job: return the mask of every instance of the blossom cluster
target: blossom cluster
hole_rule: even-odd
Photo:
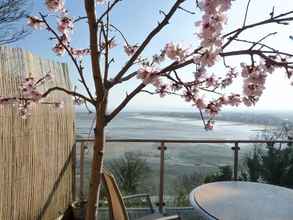
[[[200,8],[204,13],[200,21],[196,22],[196,26],[201,26],[201,33],[197,34],[201,41],[201,45],[203,48],[203,54],[194,58],[194,62],[204,67],[206,66],[210,67],[214,65],[220,52],[221,52],[222,40],[223,40],[221,35],[223,27],[226,22],[226,17],[225,13],[231,6],[231,0],[203,0],[198,3]]]
[[[243,99],[243,103],[248,106],[254,105],[259,99],[263,92],[265,88],[265,84],[268,73],[272,73],[274,71],[274,67],[271,65],[266,64],[265,62],[261,61],[258,65],[254,64],[252,65],[248,65],[244,63],[241,63],[241,66],[242,70],[241,74],[244,79],[243,88],[243,93],[245,96]]]
[[[12,97],[4,97],[0,96],[0,104],[12,104],[16,106],[17,106],[18,114],[19,114],[21,118],[26,119],[29,115],[30,117],[32,106],[36,103],[41,103],[40,101],[43,97],[43,93],[39,92],[39,87],[45,83],[53,78],[51,74],[49,73],[43,77],[39,79],[37,79],[34,77],[30,76],[23,79],[20,85],[20,94],[22,94],[18,97],[10,96]],[[56,108],[62,108],[63,105],[62,102],[56,102],[52,103]],[[52,104],[50,103],[45,103],[48,104]]]

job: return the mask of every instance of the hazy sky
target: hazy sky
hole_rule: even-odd
[[[121,29],[131,44],[140,43],[144,38],[155,26],[162,17],[158,10],[167,11],[176,0],[123,0],[112,13],[111,22]],[[165,43],[172,41],[178,42],[195,47],[198,45],[198,40],[194,34],[197,30],[193,24],[202,16],[199,11],[195,9],[195,0],[187,0],[183,7],[197,12],[193,16],[179,10],[162,33],[159,34],[152,42],[143,55],[148,56],[160,51]],[[293,110],[293,88],[287,79],[285,74],[280,72],[275,72],[275,74],[269,77],[267,83],[267,88],[254,110]],[[73,84],[78,84],[74,68],[71,62],[66,56],[62,57],[55,56],[51,49],[54,44],[47,39],[51,36],[44,30],[42,31],[36,31],[24,40],[17,43],[13,46],[21,47],[41,56],[47,58],[62,62],[67,62],[70,66],[70,72]],[[164,110],[193,110],[189,103],[186,103],[178,97],[171,97],[162,98],[145,94],[141,94],[134,99],[128,106],[128,110],[153,110],[157,109]],[[293,52],[293,41],[289,39],[289,35],[293,34],[292,26],[268,25],[260,29],[256,29],[240,36],[241,39],[257,40],[269,33],[279,31],[279,36],[268,39],[266,42],[271,45],[289,52]],[[248,16],[247,23],[253,23],[268,18],[273,6],[275,6],[275,14],[281,13],[287,10],[293,10],[293,5],[291,0],[252,0]],[[242,24],[245,12],[246,0],[237,0],[233,2],[232,8],[229,13],[229,18],[225,33],[238,27]],[[130,91],[141,81],[136,80],[116,88],[111,94],[109,106],[110,109],[117,105],[124,96],[127,91]],[[117,36],[118,47],[111,51],[111,55],[115,57],[115,63],[111,68],[112,75],[118,72],[120,67],[128,60],[123,51],[123,41]],[[85,24],[81,22],[76,28],[72,38],[74,47],[88,48],[88,37]],[[84,15],[83,0],[76,0],[74,4],[68,4],[72,0],[67,0],[67,7],[73,16]],[[45,12],[43,5],[44,0],[37,0],[34,4],[34,15],[40,11]],[[239,66],[239,62],[247,60],[243,57],[238,57],[228,60],[229,64],[233,66]],[[232,86],[232,91],[241,91],[241,81]],[[184,74],[192,75],[193,68],[184,69]],[[90,73],[88,62],[86,59],[86,72]],[[233,50],[239,45],[234,45],[229,48]],[[99,6],[99,11],[104,10],[103,6]],[[223,70],[219,67],[215,72]],[[57,23],[52,18],[52,24]],[[88,73],[88,80],[92,82]],[[242,109],[248,109],[244,107]]]

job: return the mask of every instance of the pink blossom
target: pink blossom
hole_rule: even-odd
[[[246,65],[248,64],[246,64],[242,62],[241,64],[240,62],[240,65],[242,69],[241,76],[244,77],[248,77],[249,73],[250,75],[250,70],[249,66]]]
[[[194,99],[194,95],[188,90],[186,92],[185,90],[182,96],[185,100],[187,102],[189,102],[193,100]]]
[[[272,74],[274,72],[275,68],[275,66],[273,66],[271,62],[267,60],[263,61],[262,62],[260,65],[261,67],[264,71],[265,72]]]
[[[153,55],[153,61],[151,62],[158,64],[159,64],[165,60],[165,54],[166,54],[164,50],[162,50],[161,54],[158,55],[158,54]]]
[[[29,101],[25,101],[23,102],[19,102],[18,105],[18,113],[21,118],[25,120],[31,115],[31,103]]]
[[[168,91],[168,86],[165,84],[161,85],[160,84],[159,88],[157,88],[156,92],[159,93],[160,97],[163,97],[167,95]]]
[[[45,3],[46,4],[49,11],[56,12],[64,12],[65,8],[64,10],[64,0],[46,0]]]
[[[233,94],[229,96],[228,97],[229,101],[227,102],[232,106],[239,106],[237,105],[241,104],[241,98],[239,94]]]
[[[182,89],[183,86],[180,84],[176,83],[172,83],[171,86],[171,90],[175,92],[181,89]]]
[[[218,105],[220,105],[220,106],[229,104],[229,97],[227,96],[221,96],[218,100]]]
[[[36,16],[28,16],[27,24],[33,28],[34,29],[41,29],[46,28],[46,24],[39,18]]]
[[[114,39],[113,39],[109,41],[108,44],[108,48],[111,49],[116,47],[117,45]],[[106,43],[104,41],[102,44],[102,48],[105,48],[106,47]]]
[[[199,98],[195,100],[195,104],[194,104],[197,108],[201,110],[205,108],[206,106],[206,105],[203,99],[201,98]]]
[[[216,87],[218,84],[218,82],[216,78],[214,77],[216,76],[210,76],[212,77],[208,77],[206,80],[206,87]]]
[[[65,51],[66,53],[66,48],[64,47],[69,47],[69,40],[67,35],[65,34],[63,34],[60,38],[59,36],[60,40],[61,41],[58,41],[52,49],[52,51],[56,53],[56,54],[60,56],[64,55]]]
[[[197,80],[204,79],[206,76],[206,72],[207,74],[206,68],[204,66],[200,66],[194,74],[195,79]]]
[[[54,76],[52,74],[48,73],[44,76],[45,79],[50,80],[54,79]]]
[[[90,49],[80,49],[70,48],[70,50],[72,54],[75,58],[80,58],[87,55],[90,55],[91,52]]]
[[[62,44],[58,43],[52,48],[52,51],[58,55],[59,56],[60,56],[64,55],[66,50],[64,46]]]
[[[214,126],[212,121],[210,119],[205,126],[205,129],[208,130],[212,130]]]
[[[76,105],[81,105],[85,103],[85,101],[79,97],[75,97],[77,96],[73,97],[73,103]]]
[[[233,80],[233,79],[237,77],[237,73],[236,73],[234,68],[230,68],[230,70],[226,75],[226,76],[221,82],[221,84],[220,82],[222,88],[226,88],[228,86],[232,84]]]
[[[242,100],[242,101],[244,104],[245,105],[249,107],[255,104],[253,100],[252,100],[247,97],[243,97]]]
[[[109,48],[110,49],[115,48],[117,45],[116,41],[113,39],[109,42],[108,46]]]
[[[215,102],[211,102],[207,105],[206,110],[209,115],[209,116],[214,117],[217,115],[220,110],[221,104],[219,104]]]
[[[265,89],[264,85],[260,84],[250,83],[249,80],[246,80],[244,83],[243,90],[244,94],[248,96],[254,97],[258,97],[262,95],[264,89]]]
[[[70,32],[72,31],[74,26],[73,21],[70,17],[66,16],[65,16],[61,17],[61,18],[58,23],[58,28],[59,32],[60,32],[68,37]]]
[[[231,8],[231,0],[221,0],[220,11],[226,11]]]
[[[125,53],[129,56],[132,56],[137,50],[139,48],[138,45],[131,46],[129,45],[125,45],[124,48]]]
[[[206,52],[200,56],[196,56],[194,59],[194,63],[204,66],[208,66],[210,67],[214,65],[217,60],[217,58],[219,53],[220,52],[216,51],[206,50],[208,51],[204,51]]]
[[[57,109],[63,109],[65,104],[64,101],[62,101],[54,103],[54,107]]]
[[[159,73],[160,71],[157,69],[153,67],[147,66],[142,66],[138,71],[137,79],[142,79],[144,84],[148,84],[151,83],[155,86],[157,87],[160,86]]]
[[[174,44],[172,41],[171,43],[167,43],[164,49],[165,52],[167,57],[172,60],[181,61],[183,61],[186,56],[187,49],[182,47],[180,44]]]
[[[42,98],[42,94],[39,91],[38,92],[36,87],[37,85],[34,78],[32,77],[27,77],[29,78],[25,78],[22,83],[20,88],[21,88],[23,98],[37,102]]]

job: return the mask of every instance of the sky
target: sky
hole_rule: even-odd
[[[111,22],[122,31],[127,38],[130,44],[134,44],[142,42],[147,34],[152,30],[163,17],[159,10],[167,12],[176,0],[122,0],[112,13]],[[197,47],[199,42],[195,34],[198,30],[193,24],[201,18],[201,14],[195,6],[195,0],[186,0],[183,7],[196,13],[191,15],[179,10],[171,20],[169,25],[154,39],[143,54],[143,56],[150,57],[161,50],[166,43],[173,41],[193,48]],[[280,71],[276,71],[273,75],[268,77],[266,86],[267,88],[260,100],[254,108],[241,107],[236,109],[226,108],[228,110],[254,111],[257,110],[293,110],[293,88],[287,79],[285,74]],[[35,31],[25,39],[11,45],[15,47],[21,47],[43,57],[60,62],[68,62],[72,84],[79,88],[83,87],[77,82],[77,75],[72,63],[67,56],[58,57],[52,52],[53,42],[49,40],[50,34],[45,30],[40,31]],[[189,111],[194,109],[189,102],[187,103],[179,97],[171,96],[163,98],[143,93],[134,98],[128,105],[127,110],[164,110],[173,111],[184,110]],[[266,40],[266,43],[273,46],[289,52],[293,52],[293,41],[289,39],[289,35],[293,35],[292,25],[285,26],[281,25],[268,25],[261,28],[257,28],[241,35],[241,39],[257,40],[269,33],[277,31],[278,35]],[[293,10],[293,6],[290,0],[252,0],[248,14],[247,24],[253,23],[268,18],[273,6],[275,6],[275,13],[278,14],[286,11]],[[225,28],[224,33],[242,26],[247,0],[234,0],[231,9],[228,14],[228,22]],[[114,109],[125,96],[126,92],[130,92],[140,81],[135,79],[133,81],[119,86],[110,93],[109,110]],[[110,76],[114,76],[129,58],[123,53],[123,40],[116,34],[117,47],[111,50],[111,55],[115,58],[115,62],[111,67],[110,72]],[[72,46],[78,48],[88,48],[88,43],[87,24],[81,21],[75,28],[72,38]],[[84,8],[82,0],[77,0],[70,4],[71,1],[67,0],[67,7],[71,15],[75,17],[85,15]],[[36,15],[40,12],[47,13],[42,0],[35,0],[33,6],[33,10],[32,14]],[[90,87],[93,88],[93,82],[91,78],[89,60],[84,59],[85,70]],[[236,57],[226,61],[233,66],[238,67],[240,62],[246,61],[248,57]],[[241,81],[235,83],[230,90],[234,92],[242,92]],[[181,72],[188,77],[192,76],[193,68],[186,68]],[[242,49],[244,47],[234,43],[228,50]],[[219,65],[213,70],[216,75],[221,72],[223,72],[223,68]],[[97,13],[99,14],[106,8],[100,4],[97,9]],[[56,21],[55,17],[48,20],[54,25]]]

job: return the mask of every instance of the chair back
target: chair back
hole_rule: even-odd
[[[123,201],[122,196],[119,189],[115,179],[113,175],[107,170],[105,168],[103,169],[102,178],[107,192],[107,196],[109,205],[109,209],[110,219],[113,220],[129,220],[126,210],[125,205]]]

